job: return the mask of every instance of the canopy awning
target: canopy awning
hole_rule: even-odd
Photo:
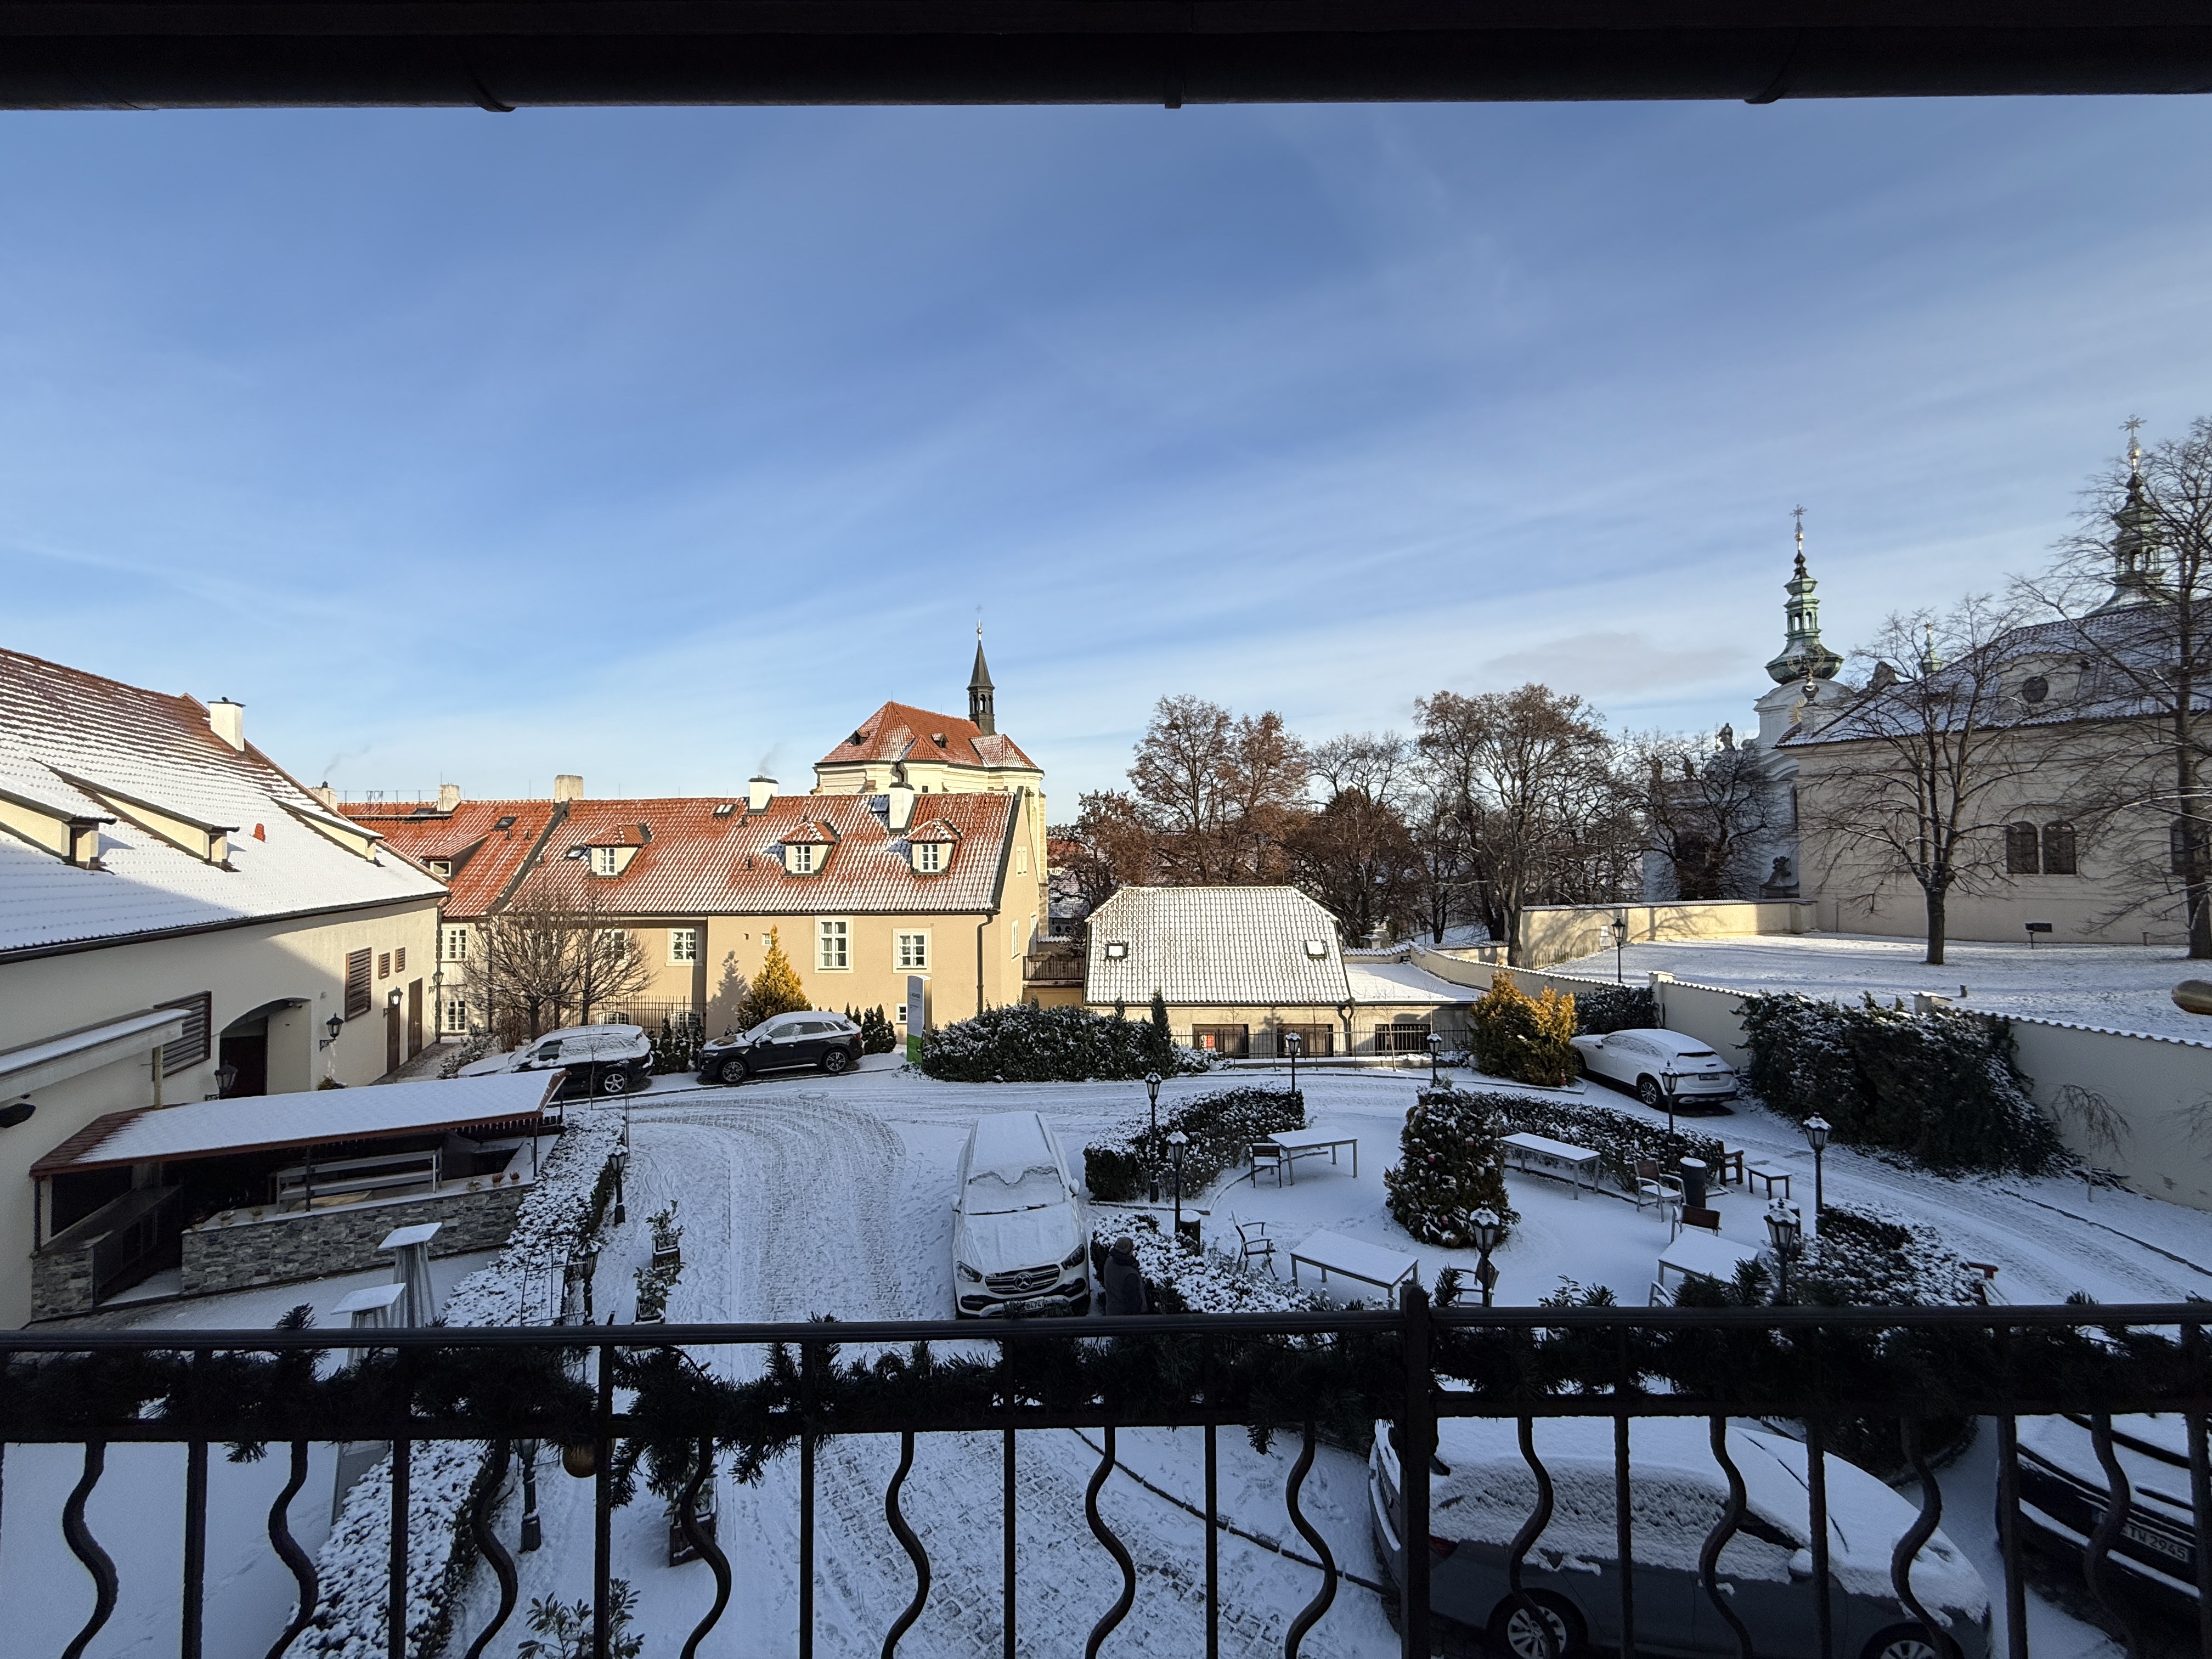
[[[0,1098],[22,1095],[119,1060],[143,1054],[182,1036],[188,1012],[179,1008],[155,1008],[124,1016],[0,1052]]]
[[[468,1128],[527,1132],[535,1128],[564,1075],[510,1073],[276,1095],[111,1113],[100,1117],[37,1161],[30,1172],[39,1177],[130,1164],[168,1163]]]

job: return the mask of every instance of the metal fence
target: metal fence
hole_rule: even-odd
[[[1803,1659],[1835,1655],[1825,1449],[1852,1425],[1889,1425],[1922,1483],[1919,1513],[1890,1560],[1895,1602],[1940,1659],[1961,1659],[1961,1643],[1915,1598],[1913,1562],[1942,1520],[1942,1496],[1922,1449],[1928,1424],[1949,1413],[1994,1417],[2000,1443],[2002,1595],[2010,1659],[2029,1655],[2014,1437],[2018,1417],[2081,1413],[2110,1480],[2083,1560],[2088,1586],[2135,1638],[2122,1568],[2131,1492],[2111,1446],[2112,1414],[2154,1410],[2185,1414],[2195,1510],[2191,1567],[2212,1650],[2212,1551],[2208,1546],[2206,1304],[1984,1309],[1613,1308],[1434,1309],[1417,1286],[1393,1310],[1323,1314],[1054,1320],[349,1331],[0,1333],[0,1419],[8,1442],[82,1444],[84,1473],[63,1516],[67,1543],[97,1585],[97,1607],[66,1653],[82,1653],[116,1605],[117,1570],[85,1520],[111,1442],[181,1442],[189,1446],[179,1651],[198,1659],[204,1598],[207,1454],[210,1443],[289,1442],[293,1478],[269,1516],[269,1535],[301,1587],[296,1619],[274,1655],[315,1615],[319,1585],[285,1519],[313,1440],[388,1441],[392,1448],[389,1656],[406,1655],[409,1468],[415,1447],[440,1439],[486,1443],[489,1470],[459,1528],[497,1580],[501,1601],[484,1628],[453,1633],[448,1650],[480,1656],[515,1612],[519,1573],[495,1523],[498,1488],[520,1440],[561,1443],[594,1481],[592,1653],[608,1654],[612,1511],[623,1468],[677,1469],[676,1523],[716,1583],[713,1606],[682,1642],[686,1659],[732,1610],[730,1561],[699,1514],[700,1492],[716,1460],[796,1455],[798,1614],[787,1650],[811,1659],[815,1642],[817,1448],[828,1435],[896,1435],[901,1458],[883,1497],[887,1521],[912,1564],[914,1597],[882,1640],[891,1656],[929,1599],[932,1563],[900,1505],[918,1434],[997,1431],[1002,1437],[1000,1633],[1012,1656],[1022,1595],[1016,1564],[1018,1431],[1096,1428],[1103,1445],[1084,1498],[1089,1529],[1120,1570],[1120,1595],[1099,1610],[1083,1650],[1094,1656],[1133,1607],[1138,1571],[1097,1503],[1116,1471],[1115,1431],[1141,1426],[1201,1426],[1205,1504],[1189,1539],[1204,1587],[1207,1655],[1220,1651],[1217,1430],[1263,1423],[1298,1446],[1284,1500],[1319,1570],[1317,1588],[1284,1626],[1283,1652],[1293,1659],[1347,1576],[1299,1502],[1320,1434],[1351,1420],[1394,1419],[1399,1480],[1389,1519],[1405,1547],[1399,1610],[1406,1656],[1431,1652],[1431,1487],[1439,1419],[1481,1417],[1512,1423],[1538,1495],[1505,1559],[1509,1601],[1536,1619],[1534,1652],[1556,1644],[1525,1579],[1555,1497],[1533,1425],[1547,1418],[1595,1419],[1612,1425],[1620,1652],[1638,1651],[1630,1426],[1638,1418],[1689,1418],[1705,1426],[1730,1498],[1700,1547],[1697,1587],[1750,1659],[1753,1641],[1724,1593],[1721,1552],[1757,1523],[1723,1443],[1730,1419],[1801,1424],[1808,1455],[1810,1570],[1787,1588],[1817,1638]],[[756,1382],[718,1382],[691,1352],[759,1346],[774,1355]],[[374,1350],[344,1368],[307,1358],[319,1349]]]

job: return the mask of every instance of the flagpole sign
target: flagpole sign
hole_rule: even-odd
[[[907,980],[907,994],[905,1012],[907,1059],[909,1063],[918,1064],[921,1059],[923,1035],[927,1029],[927,981],[921,975],[909,975]]]

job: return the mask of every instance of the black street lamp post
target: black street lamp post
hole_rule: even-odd
[[[1629,921],[1625,908],[1615,911],[1610,926],[1616,951],[1616,983],[1625,983],[1622,954],[1626,939],[1630,929]]]
[[[1303,1045],[1302,1036],[1297,1032],[1285,1033],[1283,1042],[1290,1055],[1290,1090],[1294,1095],[1297,1090],[1297,1075],[1298,1057]]]
[[[1765,1213],[1765,1221],[1778,1263],[1779,1284],[1776,1298],[1777,1305],[1786,1305],[1790,1301],[1789,1279],[1791,1263],[1801,1248],[1802,1222],[1796,1207],[1778,1200],[1770,1204]]]
[[[1474,1210],[1469,1218],[1480,1258],[1476,1275],[1481,1288],[1483,1306],[1492,1306],[1494,1286],[1498,1274],[1491,1259],[1503,1230],[1502,1219],[1496,1212],[1486,1206]]]
[[[1670,1136],[1676,1132],[1675,1111],[1676,1096],[1680,1077],[1669,1068],[1662,1073],[1661,1080],[1667,1104]]]
[[[1151,1116],[1148,1166],[1149,1201],[1156,1205],[1159,1200],[1159,1185],[1160,1137],[1158,1119],[1157,1104],[1162,1078],[1157,1072],[1147,1073],[1144,1080],[1147,1090]]]
[[[1823,1203],[1823,1156],[1833,1127],[1823,1117],[1816,1115],[1805,1121],[1802,1128],[1815,1158],[1815,1198],[1814,1218],[1814,1230],[1817,1234]]]
[[[1183,1226],[1181,1206],[1182,1170],[1184,1153],[1188,1138],[1182,1131],[1177,1130],[1170,1133],[1167,1139],[1172,1162],[1175,1231],[1178,1240],[1182,1238]]]
[[[1439,1066],[1442,1039],[1439,1034],[1431,1031],[1427,1038],[1427,1046],[1430,1052],[1431,1065],[1431,1085],[1433,1090],[1439,1085]]]
[[[615,1150],[610,1159],[615,1176],[615,1190],[612,1216],[613,1224],[621,1225],[626,1222],[624,1178],[629,1153],[626,1146]]]

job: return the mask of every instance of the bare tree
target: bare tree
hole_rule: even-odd
[[[590,1024],[594,1010],[622,1003],[645,989],[653,981],[653,970],[634,933],[615,923],[597,889],[587,887],[570,913],[570,947],[574,961],[574,1001],[580,1023]]]
[[[483,1011],[485,1024],[509,1043],[536,1037],[573,1009],[586,1023],[594,1009],[634,995],[651,982],[652,970],[632,933],[611,921],[599,895],[586,890],[569,902],[544,890],[527,894],[485,921],[464,971],[470,1005]]]
[[[1634,819],[1613,771],[1611,740],[1595,713],[1579,699],[1532,683],[1511,691],[1464,696],[1446,690],[1416,701],[1423,727],[1418,738],[1443,801],[1459,821],[1472,867],[1470,888],[1476,912],[1493,937],[1507,941],[1510,960],[1518,961],[1520,913],[1533,903],[1588,902],[1617,896],[1634,862]]]
[[[1623,779],[1633,790],[1647,845],[1668,862],[1678,898],[1691,901],[1754,897],[1764,873],[1756,867],[1759,851],[1773,824],[1773,790],[1754,751],[1738,747],[1725,735],[1718,740],[1687,734],[1651,732],[1632,737],[1622,744]]]
[[[1419,915],[1422,860],[1401,810],[1411,774],[1412,745],[1398,733],[1344,734],[1310,750],[1311,779],[1322,787],[1322,804],[1293,826],[1287,837],[1292,874],[1297,884],[1332,910],[1345,936],[1357,943],[1409,924]]]
[[[1054,827],[1048,832],[1060,846],[1060,866],[1073,884],[1084,917],[1091,914],[1123,884],[1145,884],[1152,878],[1152,836],[1136,801],[1124,791],[1097,791],[1079,795],[1078,817],[1073,824]]]
[[[2094,721],[2106,739],[2103,800],[2113,872],[2124,895],[2112,915],[2179,901],[2191,958],[2212,958],[2212,418],[2198,418],[2185,438],[2130,452],[2091,483],[2078,531],[2061,544],[2056,564],[2041,577],[2017,584],[2021,599],[2057,620],[2043,627],[2054,652],[2080,665],[2066,714],[2075,721]]]
[[[1280,880],[1287,862],[1285,838],[1300,812],[1306,769],[1304,750],[1275,713],[1236,717],[1219,706],[1194,696],[1161,698],[1137,750],[1128,775],[1141,818],[1151,833],[1152,857],[1159,879],[1181,884],[1231,884]]]
[[[1928,963],[1944,963],[1947,906],[1953,895],[1983,890],[2008,873],[2008,828],[2024,800],[2061,791],[2065,756],[2051,729],[2022,720],[2012,686],[2021,647],[2019,608],[1970,595],[1948,611],[1893,615],[1873,645],[1854,653],[1872,672],[1832,715],[1808,711],[1808,731],[1790,745],[1800,753],[1801,830],[1820,847],[1826,868],[1823,886],[1872,908],[1890,883],[1909,879],[1923,896]]]

